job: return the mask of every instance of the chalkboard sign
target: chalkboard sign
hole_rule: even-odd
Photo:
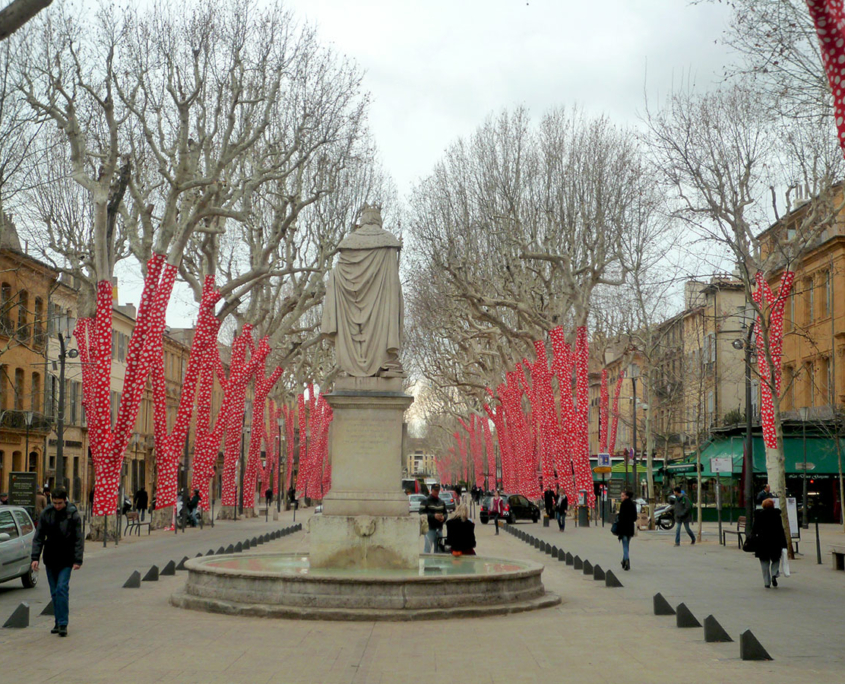
[[[607,482],[608,488],[608,493],[611,499],[619,499],[623,490],[624,484],[624,480],[620,479],[612,479]]]
[[[37,473],[33,472],[11,472],[9,475],[9,483],[8,492],[10,505],[28,507],[34,508],[36,499],[37,479]]]

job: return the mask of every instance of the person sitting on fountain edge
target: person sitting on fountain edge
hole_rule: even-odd
[[[440,484],[433,484],[430,491],[430,495],[421,503],[419,511],[421,515],[427,515],[429,529],[425,536],[424,553],[438,552],[437,538],[442,537],[442,529],[447,516],[447,510],[444,501],[439,498],[440,488]]]
[[[474,530],[475,525],[473,521],[469,519],[468,507],[466,503],[461,503],[446,522],[448,543],[451,548],[452,555],[457,557],[463,555],[475,555],[476,540]]]

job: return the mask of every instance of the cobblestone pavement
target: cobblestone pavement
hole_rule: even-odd
[[[270,528],[262,519],[228,523],[178,536],[160,534],[148,540],[90,553],[83,571],[75,574],[71,588],[71,635],[64,640],[49,634],[52,619],[37,617],[47,587],[34,589],[32,626],[24,630],[0,630],[0,670],[6,679],[30,681],[83,681],[93,684],[120,681],[194,681],[206,684],[279,682],[283,684],[397,682],[433,676],[439,680],[469,677],[471,681],[516,684],[557,681],[653,683],[842,681],[842,662],[783,652],[775,630],[760,627],[770,616],[769,601],[787,606],[785,631],[806,631],[805,616],[789,612],[810,583],[802,566],[777,595],[764,594],[756,568],[745,554],[712,543],[674,549],[667,537],[637,538],[632,546],[634,571],[619,574],[626,587],[612,590],[504,533],[495,538],[492,526],[477,525],[479,555],[546,560],[545,586],[565,599],[559,607],[531,613],[479,619],[401,623],[290,621],[231,617],[177,609],[168,605],[168,595],[184,584],[184,572],[131,591],[119,588],[132,569],[144,570],[151,564],[218,547]],[[740,627],[723,592],[735,583],[753,619],[748,622],[777,660],[770,662],[742,662],[737,644],[705,644],[701,629],[678,630],[673,619],[652,616],[649,583],[687,571],[683,581],[661,589],[671,601],[684,600],[700,618],[712,611],[736,638]],[[550,540],[566,540],[568,548],[612,569],[619,550],[606,529],[569,529],[564,535],[539,525],[525,525]],[[308,536],[302,531],[261,547],[260,551],[306,552]],[[0,617],[6,616],[25,595],[24,590],[6,590],[0,598]],[[837,634],[826,637],[826,650],[838,650]],[[832,592],[836,583],[818,582]],[[829,605],[842,593],[828,595]],[[284,517],[277,525],[291,524]],[[709,581],[710,589],[698,594]]]

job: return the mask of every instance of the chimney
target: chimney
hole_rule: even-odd
[[[700,291],[706,286],[703,282],[692,280],[685,282],[684,296],[685,310],[693,309],[699,306],[703,303],[704,299],[703,295]]]

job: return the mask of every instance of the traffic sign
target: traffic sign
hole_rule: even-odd
[[[593,472],[597,474],[608,474],[612,472],[612,468],[609,466],[598,466],[594,468],[593,467]]]

